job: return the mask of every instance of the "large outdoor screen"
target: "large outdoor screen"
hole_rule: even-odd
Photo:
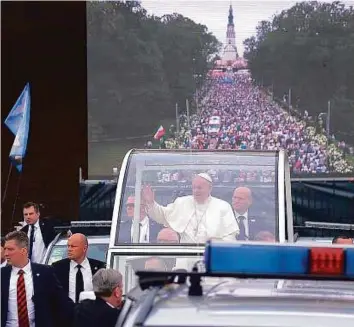
[[[175,0],[171,1],[144,0],[140,1],[87,2],[87,23],[89,178],[116,175],[126,151],[132,148],[151,148],[265,150],[287,149],[292,177],[331,176],[354,176],[354,16],[353,1],[332,2],[258,1]]]

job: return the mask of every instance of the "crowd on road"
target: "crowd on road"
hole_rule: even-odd
[[[204,97],[199,103],[200,115],[190,118],[190,128],[188,128],[186,116],[181,116],[180,131],[177,137],[166,140],[166,148],[220,149],[280,150],[287,149],[292,173],[322,173],[333,172],[344,173],[353,171],[353,167],[346,161],[340,148],[332,144],[328,146],[326,135],[316,133],[315,128],[307,125],[306,119],[300,119],[291,115],[276,102],[271,99],[263,90],[254,84],[249,74],[236,74],[211,77],[208,83],[208,89]],[[215,134],[210,134],[208,129],[209,119],[213,116],[219,116],[221,121],[219,132]]]

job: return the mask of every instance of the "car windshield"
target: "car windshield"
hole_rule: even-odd
[[[120,255],[115,253],[112,258],[112,268],[117,270],[121,273],[123,277],[124,293],[126,293],[137,285],[137,279],[136,272],[141,271],[163,271],[167,272],[171,271],[182,270],[191,271],[194,266],[203,260],[203,252],[197,253],[197,251],[187,253],[187,250],[185,255],[174,255],[172,254],[168,255],[156,252],[157,253],[145,254],[140,254]]]
[[[113,219],[117,219],[115,245],[127,243],[163,244],[204,244],[209,239],[234,239],[239,230],[244,240],[275,241],[279,240],[278,229],[277,168],[277,157],[275,152],[256,153],[248,152],[207,152],[166,151],[162,152],[138,150],[130,155],[123,183],[121,196]]]
[[[214,129],[219,129],[220,128],[220,124],[209,124],[209,128]]]
[[[87,256],[89,258],[99,260],[105,262],[106,260],[106,255],[108,248],[108,242],[107,244],[97,243],[89,244]],[[54,262],[67,258],[67,246],[65,245],[54,245],[49,256],[46,264],[50,265]]]

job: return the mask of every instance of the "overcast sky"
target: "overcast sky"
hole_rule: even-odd
[[[241,0],[235,1],[215,0],[142,0],[141,4],[149,13],[159,16],[176,12],[188,17],[198,23],[206,25],[210,31],[217,37],[220,42],[225,42],[229,7],[231,2],[233,7],[236,38],[236,43],[239,54],[242,54],[244,49],[243,45],[243,41],[247,38],[255,34],[255,29],[259,21],[271,19],[273,15],[278,13],[295,5],[297,1],[277,0],[279,1],[265,0]],[[354,5],[354,0],[350,1],[341,1],[349,5]],[[331,1],[322,1],[325,2],[333,2]]]

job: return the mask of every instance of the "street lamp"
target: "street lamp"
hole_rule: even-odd
[[[202,75],[200,74],[195,74],[193,75],[195,82],[195,98],[196,108],[197,114],[199,114],[198,97],[198,84],[197,82],[199,78],[202,78]]]
[[[322,120],[322,116],[325,115],[326,117],[326,130],[327,140],[329,140],[330,132],[330,115],[331,107],[331,103],[332,102],[328,101],[328,107],[327,112],[321,112],[318,116],[318,120]]]

